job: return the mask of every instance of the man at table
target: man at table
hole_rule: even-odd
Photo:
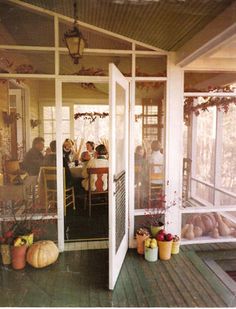
[[[39,173],[40,168],[43,164],[44,158],[44,156],[42,152],[44,148],[44,139],[41,137],[35,137],[32,143],[32,148],[27,152],[25,156],[22,164],[22,168],[31,176],[37,176]]]
[[[88,180],[89,174],[88,176],[87,170],[89,168],[95,168],[108,167],[109,165],[109,163],[106,156],[107,156],[107,152],[106,147],[102,144],[101,144],[97,146],[95,150],[95,157],[88,161],[87,165],[87,169],[86,169],[82,171],[82,176],[84,179],[82,182],[82,186],[87,192],[88,190]],[[107,180],[107,175],[103,175],[103,189],[106,190],[107,188],[107,184],[108,178]],[[96,182],[97,178],[97,176],[96,175],[92,175],[91,183],[92,189],[93,191],[94,185],[92,185]]]

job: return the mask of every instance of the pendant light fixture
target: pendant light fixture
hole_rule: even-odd
[[[64,39],[67,47],[69,51],[69,53],[72,58],[74,62],[74,64],[78,64],[79,63],[79,59],[82,58],[83,51],[85,47],[85,39],[84,39],[82,34],[79,30],[77,20],[78,20],[77,11],[77,4],[76,0],[74,0],[74,24],[73,29],[69,29],[64,35]]]

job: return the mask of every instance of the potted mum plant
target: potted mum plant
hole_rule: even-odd
[[[6,246],[3,245],[8,245],[8,251],[11,258],[11,262],[10,263],[8,259],[8,265],[12,262],[12,267],[15,269],[21,269],[25,267],[26,261],[26,252],[28,247],[32,245],[35,236],[38,237],[42,234],[43,230],[41,226],[44,221],[45,214],[39,213],[38,209],[36,204],[31,201],[26,201],[22,200],[17,202],[13,202],[9,205],[5,205],[4,212],[0,207],[0,214],[6,213],[8,214],[3,216],[3,233],[1,238],[0,236],[1,248],[1,253]]]
[[[144,254],[144,241],[151,236],[150,235],[150,234],[147,228],[141,227],[136,231],[137,248],[137,252],[140,254]]]

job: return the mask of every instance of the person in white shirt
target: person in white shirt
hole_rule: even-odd
[[[164,159],[163,151],[160,142],[157,140],[153,141],[152,140],[151,147],[152,152],[149,159],[149,163],[150,165],[154,164],[158,164],[162,165],[162,168],[158,166],[154,166],[152,172],[157,173],[163,173],[163,169]],[[163,180],[153,180],[152,183],[159,184],[159,183],[163,183]]]
[[[82,171],[82,177],[84,178],[82,181],[82,186],[87,192],[88,190],[88,178],[89,176],[87,170],[89,168],[93,168],[108,167],[109,165],[109,163],[106,157],[107,157],[107,152],[106,147],[102,144],[101,144],[97,146],[95,150],[95,158],[90,159],[87,164],[87,168],[86,169]],[[97,180],[97,176],[95,175],[91,175],[91,187],[92,191],[95,191],[96,190],[95,183]],[[103,175],[102,179],[103,181],[103,190],[106,191],[108,186],[107,181],[108,183],[107,175]]]

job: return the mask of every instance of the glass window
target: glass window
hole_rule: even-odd
[[[195,150],[196,172],[195,176],[200,179],[207,182],[212,183],[214,182],[214,173],[215,151],[216,125],[216,107],[212,107],[208,109],[208,112],[202,112],[199,116],[195,116],[196,118],[196,144]]]
[[[232,192],[236,193],[236,134],[235,136],[236,128],[236,105],[231,104],[227,113],[222,113],[222,138],[221,161],[221,187]]]
[[[53,106],[44,106],[43,109],[43,130],[45,142],[45,146],[49,146],[50,142],[56,138],[56,130],[55,111],[55,107]],[[62,125],[63,139],[70,137],[70,107],[66,106],[62,106]]]

